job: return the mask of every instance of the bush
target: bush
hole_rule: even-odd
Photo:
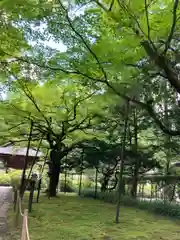
[[[77,191],[79,187],[80,179],[80,175],[76,174],[74,174],[72,178],[72,175],[67,175],[66,180],[67,185],[72,189],[74,190],[72,191]],[[85,188],[89,188],[93,186],[93,182],[85,175],[82,175],[82,180],[81,185],[82,189]],[[61,185],[65,184],[65,174],[61,173],[60,176]]]
[[[65,180],[61,180],[60,187],[60,191],[63,192],[74,192],[77,190],[73,187],[72,183],[72,181],[71,183],[68,179],[65,184]]]
[[[11,170],[9,171],[11,172],[7,173],[0,174],[0,185],[9,185],[15,188],[18,188],[20,186],[21,176],[21,172],[23,171],[17,170]]]
[[[21,181],[21,177],[22,171],[20,170],[13,170],[8,173],[8,174],[10,178],[10,183],[12,187],[17,189],[18,188],[20,187]]]
[[[0,175],[0,185],[5,185],[3,186],[10,185],[11,185],[11,181],[10,183],[11,180],[9,175],[5,173],[1,174]]]
[[[136,207],[140,209],[149,211],[150,212],[164,216],[173,217],[177,219],[180,219],[180,206],[177,204],[170,204],[169,202],[155,201],[151,202],[143,200],[134,199],[128,196],[123,196],[121,200],[122,204],[125,206],[132,207]],[[97,195],[97,199],[102,200],[103,200],[106,202],[112,203],[116,203],[117,201],[117,196],[116,192],[105,192],[107,193],[98,192]],[[87,197],[94,198],[94,190],[90,189],[87,189],[81,192],[83,197]]]

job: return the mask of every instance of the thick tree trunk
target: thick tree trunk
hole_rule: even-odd
[[[58,183],[59,183],[60,168],[60,164],[61,160],[64,156],[61,152],[55,149],[53,149],[50,154],[50,158],[49,173],[50,180],[48,192],[49,192],[49,197],[56,197]]]
[[[53,164],[52,169],[52,171],[50,176],[49,191],[49,197],[56,197],[58,182],[59,182],[60,168],[60,164]]]
[[[134,172],[133,180],[132,184],[131,195],[134,199],[135,198],[137,197],[137,190],[138,182],[139,168],[140,164],[138,163],[141,161],[137,160],[135,165]]]
[[[108,175],[104,175],[103,178],[101,186],[101,192],[105,192],[107,189],[109,180],[109,176]]]

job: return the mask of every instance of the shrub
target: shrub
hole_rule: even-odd
[[[177,219],[180,219],[180,206],[177,204],[172,204],[168,202],[156,201],[151,201],[153,202],[142,200],[134,199],[128,196],[123,196],[121,199],[122,204],[129,207],[136,207],[140,209],[149,211],[153,213],[162,215],[163,216],[173,217]],[[97,195],[97,199],[102,200],[103,200],[106,202],[112,203],[116,203],[117,201],[117,194],[114,192],[105,192],[107,193],[98,192]],[[90,189],[85,189],[87,190],[82,191],[82,196],[85,197],[94,198],[94,190]]]
[[[64,192],[74,192],[77,190],[73,187],[72,182],[71,183],[68,179],[65,184],[65,180],[61,180],[60,187],[60,191],[62,192],[66,191]]]
[[[15,188],[18,188],[20,186],[21,176],[21,171],[19,170],[10,170],[9,173],[6,173],[0,174],[0,185],[10,185]]]
[[[13,170],[8,173],[8,174],[10,178],[10,183],[13,188],[19,188],[20,186],[21,181],[21,177],[22,171],[20,170]]]
[[[1,173],[3,174],[0,174],[0,185],[10,185],[11,183],[10,182],[11,180],[9,175],[5,173]]]
[[[80,179],[80,175],[76,174],[74,174],[72,178],[72,175],[67,175],[66,180],[67,186],[68,184],[70,188],[71,186],[71,189],[76,190],[76,192],[79,187]],[[82,189],[85,188],[89,188],[93,186],[93,182],[85,175],[82,175],[82,180],[81,185]],[[60,179],[61,183],[65,185],[64,182],[65,184],[65,174],[60,173],[62,174],[60,174]]]

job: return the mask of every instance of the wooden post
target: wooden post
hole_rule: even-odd
[[[39,202],[39,198],[41,189],[42,178],[41,177],[38,183],[38,190],[36,202],[38,203]]]
[[[23,222],[21,236],[21,240],[27,240],[27,230],[26,229],[27,225],[28,211],[26,208],[24,211]]]
[[[19,222],[19,214],[20,214],[19,210],[20,210],[19,206],[20,202],[19,203],[20,200],[19,193],[17,190],[17,204],[15,218],[15,227],[18,228]]]
[[[13,200],[14,206],[14,212],[16,212],[17,200],[18,196],[18,192],[16,188],[14,188],[14,202]]]
[[[151,179],[151,197],[150,201],[152,201],[153,195],[153,183]]]

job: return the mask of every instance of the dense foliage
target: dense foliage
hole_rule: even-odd
[[[119,188],[123,180],[123,174],[132,177],[131,196],[136,197],[137,193],[138,177],[145,174],[150,170],[155,170],[164,175],[179,175],[178,164],[172,165],[178,161],[180,127],[179,109],[180,79],[180,5],[179,1],[124,0],[60,1],[62,0],[37,1],[27,0],[23,2],[19,0],[12,1],[6,0],[0,2],[1,14],[0,21],[1,25],[0,70],[1,97],[0,108],[1,144],[11,141],[15,145],[26,145],[29,138],[29,128],[32,127],[31,138],[31,146],[37,146],[41,142],[41,151],[49,150],[48,174],[50,178],[49,196],[55,196],[60,174],[66,170],[74,170],[82,176],[84,169],[95,170],[95,187],[97,192],[97,182],[101,182],[101,191]]]

